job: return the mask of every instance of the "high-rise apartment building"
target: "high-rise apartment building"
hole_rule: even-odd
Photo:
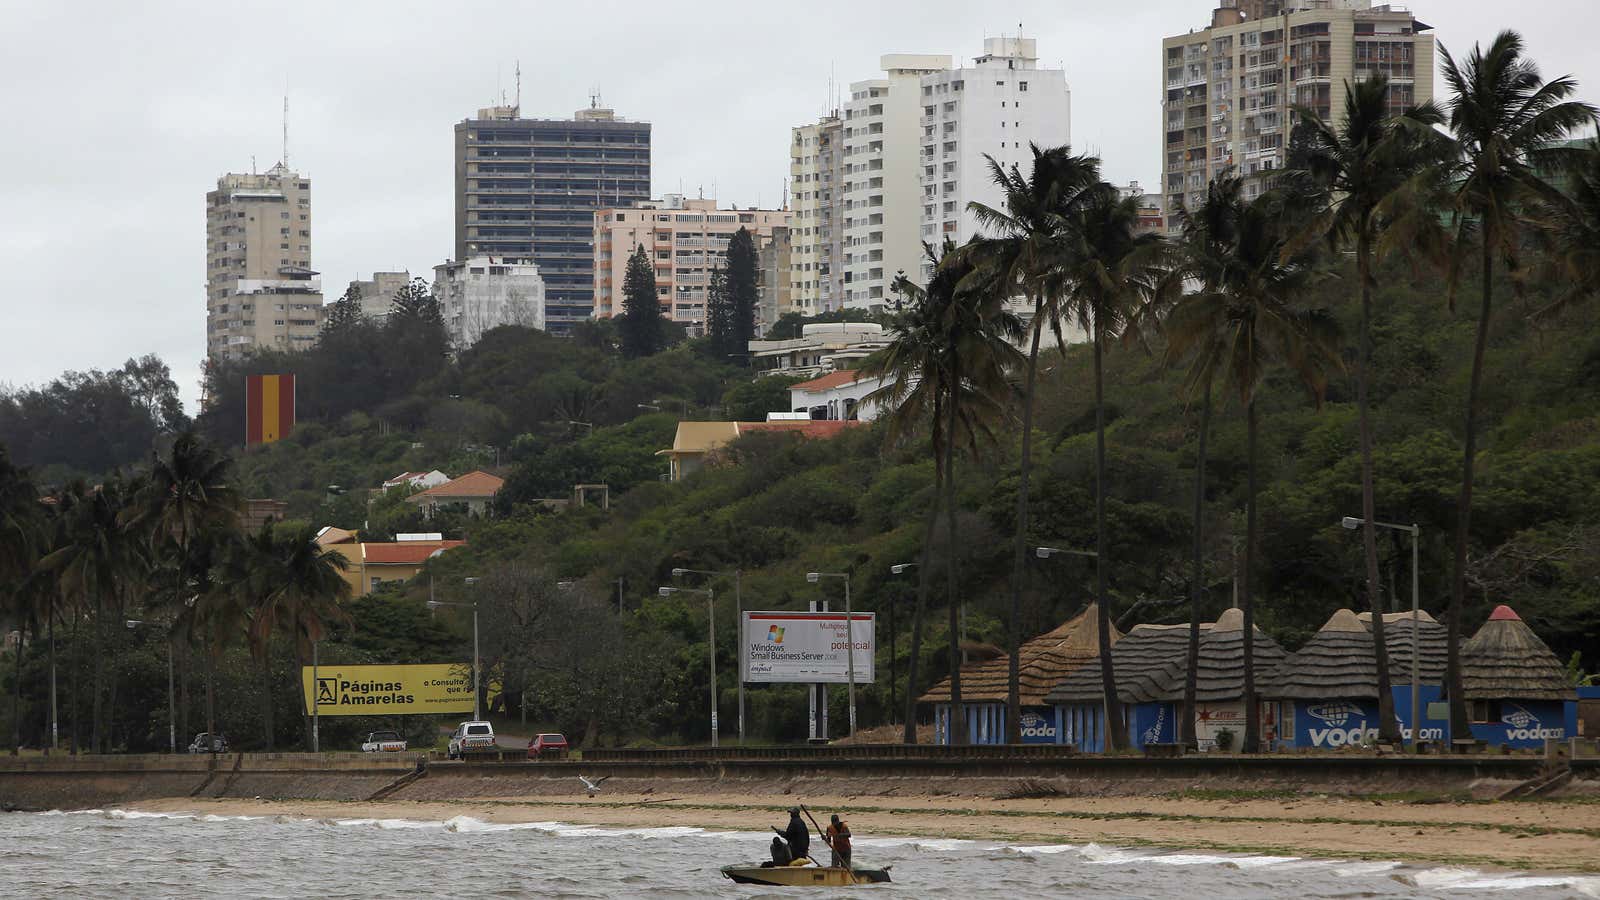
[[[809,316],[840,308],[844,303],[843,228],[844,193],[843,186],[843,126],[837,111],[815,123],[792,128],[789,201],[792,214],[789,302],[795,310]]]
[[[433,288],[452,346],[459,351],[472,346],[490,329],[508,324],[544,330],[546,323],[546,288],[537,266],[526,262],[513,262],[495,257],[479,256],[465,260],[448,262],[434,267],[435,279]]]
[[[887,54],[879,61],[886,77],[852,83],[843,121],[844,159],[843,259],[845,304],[850,307],[882,309],[892,302],[891,287],[898,272],[919,273],[922,256],[920,237],[921,194],[920,139],[923,77],[948,69],[953,61],[949,55]]]
[[[654,266],[657,291],[663,316],[698,329],[704,323],[711,272],[723,263],[729,240],[741,227],[751,232],[758,252],[772,239],[774,229],[790,225],[790,211],[749,208],[718,208],[715,199],[688,199],[671,193],[660,200],[641,202],[625,207],[600,209],[592,215],[595,317],[621,315],[625,304],[624,284],[628,258],[642,245]]]
[[[794,305],[792,293],[792,241],[793,227],[774,226],[770,238],[758,250],[758,284],[757,333],[764,334],[782,315],[792,312],[803,312]]]
[[[1348,84],[1381,74],[1390,77],[1390,104],[1396,111],[1433,99],[1434,42],[1430,27],[1401,6],[1373,5],[1371,0],[1221,0],[1210,27],[1163,40],[1163,191],[1168,231],[1181,227],[1180,209],[1200,203],[1211,180],[1229,169],[1246,178],[1245,193],[1251,199],[1269,187],[1274,173],[1284,167],[1294,107],[1309,107],[1337,125]]]
[[[280,163],[262,174],[227,174],[218,179],[216,189],[207,193],[207,356],[238,359],[254,349],[287,350],[305,349],[316,341],[324,316],[320,280],[311,265],[310,181]]]
[[[624,207],[650,198],[651,124],[622,119],[596,104],[568,120],[522,119],[519,106],[490,107],[455,126],[456,213],[455,260],[488,255],[512,264],[530,262],[537,265],[545,286],[546,327],[559,333],[594,315],[594,214],[597,209]]]
[[[1062,69],[1039,69],[1035,40],[1015,37],[985,38],[984,51],[971,66],[924,75],[921,82],[920,155],[921,240],[938,247],[946,237],[960,244],[982,231],[968,204],[975,202],[1003,211],[1004,194],[994,181],[989,159],[1007,167],[1016,165],[1025,177],[1033,170],[1030,143],[1046,148],[1070,144],[1071,95]],[[932,274],[932,264],[924,259],[919,269],[924,279]]]

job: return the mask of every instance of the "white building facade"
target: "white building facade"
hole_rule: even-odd
[[[937,247],[948,237],[959,245],[981,231],[968,205],[974,201],[1003,211],[1004,196],[992,177],[987,156],[1008,168],[1015,164],[1025,178],[1032,172],[1031,142],[1045,149],[1070,144],[1071,95],[1063,69],[1039,69],[1035,40],[1012,37],[986,38],[983,52],[971,66],[924,75],[920,87],[920,239]],[[915,270],[924,280],[932,274],[932,264],[923,259]]]
[[[893,303],[891,287],[898,272],[918,273],[922,254],[919,230],[921,204],[919,123],[922,112],[922,78],[948,69],[952,61],[949,55],[889,54],[880,58],[886,77],[853,83],[844,111],[843,289],[846,307],[881,310]]]
[[[459,350],[472,346],[490,329],[504,325],[514,325],[544,330],[546,324],[545,307],[545,284],[540,276],[538,266],[530,262],[512,262],[499,257],[476,256],[465,260],[448,262],[435,267],[434,293],[439,303],[446,328],[454,347]]]

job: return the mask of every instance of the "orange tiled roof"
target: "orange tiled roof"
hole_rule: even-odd
[[[407,499],[416,502],[432,499],[494,497],[504,484],[505,480],[478,469],[450,481],[413,495]]]
[[[366,543],[362,545],[364,559],[367,564],[422,565],[434,552],[442,549],[446,550],[465,545],[464,541],[406,541],[387,543]]]

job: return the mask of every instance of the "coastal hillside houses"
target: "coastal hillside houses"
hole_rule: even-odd
[[[435,533],[401,535],[394,542],[362,542],[357,532],[333,527],[325,527],[317,534],[317,543],[343,556],[347,565],[340,575],[352,588],[352,597],[366,596],[388,582],[404,582],[418,575],[433,556],[464,545],[464,541],[442,539],[442,535]]]
[[[803,413],[813,420],[847,420],[872,421],[885,411],[882,403],[868,398],[885,385],[884,379],[864,376],[856,370],[840,370],[789,387],[791,411],[795,413]]]
[[[1113,645],[1112,666],[1118,697],[1128,724],[1130,746],[1140,750],[1149,744],[1172,743],[1178,741],[1178,721],[1190,630],[1187,624],[1161,625],[1139,624]],[[1061,743],[1073,745],[1085,752],[1103,752],[1105,745],[1105,717],[1102,669],[1097,655],[1068,674],[1044,699],[1060,727]],[[1167,686],[1176,676],[1180,691],[1177,699],[1169,698]],[[1200,623],[1202,640],[1213,624]]]
[[[457,509],[479,517],[488,515],[492,510],[493,501],[505,483],[502,478],[481,470],[477,470],[409,496],[406,500],[420,508],[424,518],[430,518],[441,509]]]
[[[1075,670],[1099,656],[1098,606],[1092,602],[1077,616],[1049,632],[1022,643],[1019,648],[1019,688],[1024,743],[1062,743],[1056,714],[1046,703],[1046,697],[1057,684]],[[1006,744],[1009,677],[1009,656],[1004,654],[968,663],[962,667],[962,702],[970,742],[977,744]],[[918,699],[934,708],[936,743],[949,744],[951,733],[951,681],[946,677]],[[1113,626],[1110,635],[1113,646],[1123,637]]]
[[[869,356],[888,345],[890,338],[881,324],[861,322],[803,324],[800,338],[749,341],[747,348],[753,368],[761,374],[816,377],[837,371],[856,368]]]
[[[825,421],[796,420],[760,422],[679,422],[672,447],[658,451],[655,455],[667,458],[669,466],[668,481],[680,481],[707,465],[716,453],[743,435],[764,432],[793,434],[803,438],[824,439],[836,437],[849,428],[863,424],[856,421],[841,420]]]

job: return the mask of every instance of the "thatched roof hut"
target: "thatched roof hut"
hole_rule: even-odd
[[[1268,674],[1259,691],[1263,697],[1291,699],[1330,699],[1334,698],[1373,699],[1378,697],[1377,671],[1373,635],[1350,609],[1338,610],[1304,646],[1288,656]]]
[[[1494,610],[1488,620],[1462,648],[1462,670],[1463,692],[1466,699],[1574,700],[1577,696],[1565,668],[1547,646],[1520,618],[1509,606],[1501,605]]]
[[[1244,676],[1243,653],[1243,616],[1239,609],[1230,609],[1225,611],[1209,631],[1202,636],[1198,663],[1197,702],[1222,702],[1242,699]],[[1281,646],[1257,628],[1253,630],[1253,650],[1254,674],[1259,693],[1266,677],[1287,655]],[[1186,666],[1180,661],[1178,665],[1168,668],[1154,699],[1165,701],[1182,700]]]
[[[1169,672],[1175,667],[1181,672],[1186,663],[1189,626],[1139,624],[1113,646],[1112,660],[1118,695],[1123,703],[1154,702]],[[1097,654],[1066,676],[1044,699],[1050,705],[1100,702],[1103,698],[1102,674],[1099,658]],[[1201,623],[1202,635],[1211,629],[1211,623]]]
[[[1022,643],[1019,649],[1019,688],[1022,706],[1042,706],[1047,693],[1070,672],[1087,661],[1098,657],[1098,606],[1091,602],[1081,614],[1050,632]],[[1003,655],[995,658],[969,663],[961,668],[963,703],[1005,702],[1008,696],[1009,678],[1009,655]],[[950,683],[947,677],[918,699],[923,703],[948,703],[950,699]],[[1121,637],[1113,624],[1110,636],[1114,645]]]
[[[1448,653],[1448,633],[1446,628],[1426,612],[1418,611],[1416,631],[1420,636],[1419,656],[1420,681],[1427,684],[1442,684],[1445,678]],[[1383,617],[1392,683],[1409,683],[1411,677],[1413,636],[1412,616],[1410,612],[1385,613]],[[1371,612],[1362,612],[1357,618],[1370,630]]]

